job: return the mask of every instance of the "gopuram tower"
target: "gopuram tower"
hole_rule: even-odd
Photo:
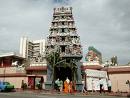
[[[78,36],[77,31],[75,24],[74,18],[72,12],[72,7],[63,7],[59,8],[54,8],[53,17],[53,19],[51,23],[50,30],[49,28],[50,33],[48,37],[47,36],[46,53],[48,55],[50,55],[50,58],[53,57],[52,61],[49,64],[48,62],[47,73],[47,82],[45,83],[46,89],[51,89],[54,81],[59,78],[61,80],[64,82],[67,79],[65,78],[69,78],[70,81],[75,81],[76,83],[76,88],[77,90],[81,90],[82,89],[81,74],[81,70],[80,68],[81,64],[80,60],[82,59],[82,50],[80,41],[80,37]],[[55,54],[53,53],[57,52],[58,51],[60,59],[60,61],[56,62],[57,58]],[[55,62],[55,64],[51,63],[54,62]]]

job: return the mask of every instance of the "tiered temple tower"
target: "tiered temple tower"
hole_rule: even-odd
[[[77,71],[77,82],[76,80],[77,85],[77,89],[81,90],[81,85],[82,87],[81,80],[81,72],[80,68],[81,64],[80,61],[82,57],[82,50],[80,41],[80,37],[78,36],[77,31],[75,24],[75,23],[72,12],[72,7],[63,7],[59,8],[54,8],[53,18],[50,29],[49,28],[50,34],[47,39],[47,42],[46,51],[49,53],[58,47],[60,51],[60,56],[61,58],[66,60],[69,63],[71,61],[75,62]],[[71,81],[72,79],[71,74],[72,72],[70,68],[68,67],[66,68],[62,68],[62,65],[59,66],[61,67],[55,68],[56,76],[56,78],[59,78],[63,80],[64,81],[67,76]],[[50,73],[51,75],[51,71],[48,66],[47,73],[47,77],[46,88],[50,88],[47,86],[52,83],[52,79]],[[62,75],[59,75],[60,74]]]
[[[89,46],[88,49],[88,53],[86,55],[86,60],[88,63],[89,64],[90,63],[95,64],[98,65],[96,64],[100,65],[102,62],[102,56],[101,52],[97,50],[97,49],[92,46]],[[90,65],[91,65],[92,64],[90,64]]]

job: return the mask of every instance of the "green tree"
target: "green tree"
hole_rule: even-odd
[[[55,49],[50,52],[47,51],[46,54],[46,59],[49,67],[50,65],[52,73],[51,75],[53,83],[54,83],[56,77],[55,74],[55,67],[58,67],[58,65],[62,65],[62,67],[67,68],[65,67],[70,67],[72,72],[71,77],[72,77],[72,81],[76,81],[77,79],[77,75],[78,77],[77,73],[77,69],[76,60],[74,59],[69,58],[65,59],[67,58],[62,58],[60,55],[60,49],[59,47],[55,48],[53,48]]]
[[[49,67],[50,65],[52,72],[51,76],[52,78],[53,83],[55,79],[55,68],[61,61],[62,60],[60,56],[60,52],[59,48],[55,49],[54,50],[50,52],[46,51],[46,59]]]
[[[72,81],[76,81],[78,76],[77,73],[77,69],[76,60],[75,59],[71,59],[70,63],[70,67],[72,71]]]

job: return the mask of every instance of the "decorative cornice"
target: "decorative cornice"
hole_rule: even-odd
[[[47,66],[30,66],[26,68],[26,71],[40,71],[47,70]]]
[[[26,77],[27,76],[26,73],[10,73],[6,74],[0,74],[0,77]]]
[[[97,65],[89,65],[87,66],[81,66],[81,70],[90,69],[100,70],[104,67]]]
[[[116,68],[108,68],[107,72],[108,70],[108,73],[112,74],[113,72],[113,74],[116,73],[130,73],[130,67],[119,67],[121,68],[118,67]]]

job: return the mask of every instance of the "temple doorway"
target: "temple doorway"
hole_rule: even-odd
[[[71,82],[72,80],[72,71],[70,67],[55,67],[55,80],[59,78],[60,80],[65,81],[68,76],[68,78]]]

